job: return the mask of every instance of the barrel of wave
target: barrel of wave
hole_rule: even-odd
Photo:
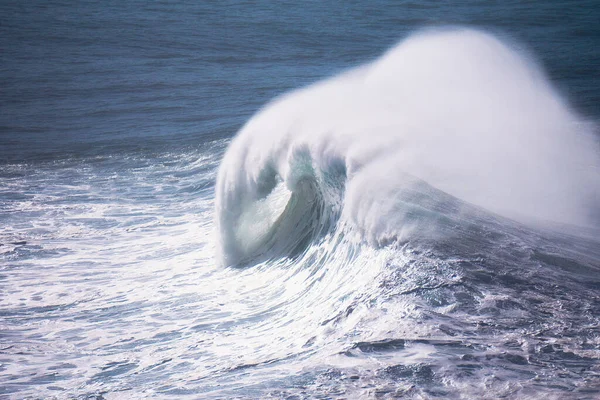
[[[600,193],[600,160],[598,143],[593,134],[594,127],[575,113],[552,85],[532,56],[513,44],[482,31],[464,28],[451,28],[421,31],[407,38],[375,61],[276,99],[251,119],[232,142],[221,165],[218,178],[216,214],[222,263],[230,265],[248,256],[237,232],[247,210],[270,196],[274,189],[282,187],[293,194],[306,176],[298,172],[298,159],[308,160],[313,176],[343,168],[341,218],[369,238],[401,234],[403,221],[397,202],[399,192],[406,190],[406,176],[411,176],[453,196],[496,213],[526,221],[547,220],[583,225],[593,224],[590,216],[597,212]],[[251,233],[254,228],[246,224],[243,229]],[[257,226],[257,231],[264,231],[264,226]]]

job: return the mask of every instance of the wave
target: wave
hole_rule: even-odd
[[[578,225],[593,225],[600,194],[600,159],[593,125],[575,113],[548,80],[544,72],[525,51],[486,32],[464,28],[424,30],[409,37],[375,61],[275,99],[249,121],[231,143],[220,166],[216,188],[216,217],[222,265],[238,265],[262,258],[294,255],[320,236],[340,230],[377,245],[418,235],[439,233],[439,221],[463,221],[465,213],[487,211],[520,220],[545,220]]]

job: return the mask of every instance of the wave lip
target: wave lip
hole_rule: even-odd
[[[245,125],[231,144],[220,167],[216,191],[216,216],[223,264],[232,265],[258,257],[286,256],[298,251],[321,233],[344,226],[360,234],[363,239],[377,243],[407,235],[403,193],[421,182],[447,194],[505,216],[525,220],[537,219],[590,226],[590,215],[597,214],[600,194],[600,158],[592,126],[574,113],[549,82],[543,71],[529,55],[485,32],[463,28],[422,31],[409,37],[377,60],[327,80],[285,95],[268,105]]]

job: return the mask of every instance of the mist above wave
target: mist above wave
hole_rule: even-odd
[[[287,94],[269,104],[245,125],[231,144],[220,167],[216,190],[216,210],[222,262],[229,265],[272,249],[279,240],[289,240],[298,224],[303,239],[332,225],[323,221],[336,219],[354,227],[367,240],[377,241],[406,234],[404,193],[417,185],[431,187],[488,210],[511,218],[546,220],[579,225],[590,225],[600,197],[600,159],[593,126],[575,113],[553,87],[542,70],[528,54],[486,32],[463,28],[421,31],[406,39],[372,63],[358,67],[325,81]],[[275,197],[291,199],[294,205],[285,207],[278,202],[270,203],[273,191],[290,193]],[[261,209],[261,216],[247,216]],[[249,221],[256,221],[257,229],[253,229]]]

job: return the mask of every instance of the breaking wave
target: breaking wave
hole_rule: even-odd
[[[225,265],[238,265],[258,260],[297,254],[318,237],[341,232],[376,245],[408,239],[414,235],[440,234],[439,223],[464,220],[466,214],[485,211],[524,221],[547,221],[592,226],[600,192],[600,163],[592,125],[573,112],[549,82],[541,68],[522,50],[483,31],[454,28],[424,31],[411,36],[373,62],[276,99],[251,119],[233,140],[221,164],[216,187],[216,210],[221,262]]]

